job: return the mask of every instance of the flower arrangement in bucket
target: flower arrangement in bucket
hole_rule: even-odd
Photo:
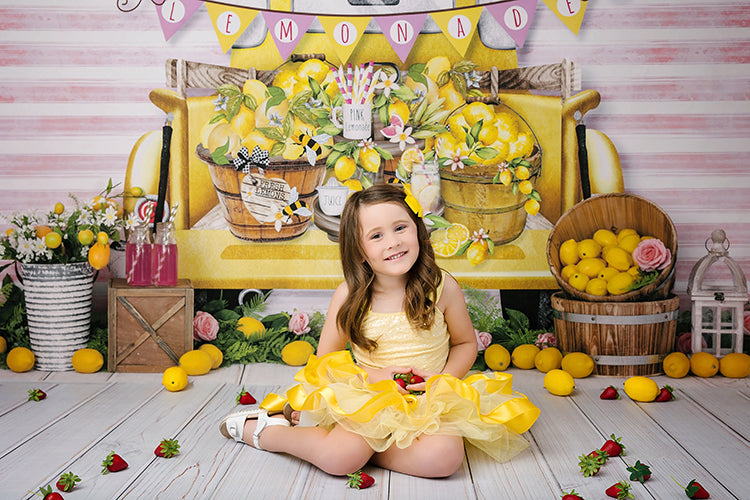
[[[0,239],[3,259],[13,261],[4,267],[15,263],[20,265],[19,285],[24,291],[31,348],[35,356],[38,370],[72,370],[71,357],[75,351],[86,346],[90,328],[92,293],[95,271],[104,268],[109,263],[111,242],[119,241],[126,222],[122,218],[121,203],[116,200],[132,193],[113,194],[115,187],[110,179],[106,188],[89,202],[82,202],[72,193],[73,209],[68,209],[59,201],[50,212],[30,211],[1,216],[1,221],[10,225]]]

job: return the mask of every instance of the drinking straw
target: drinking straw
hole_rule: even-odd
[[[343,70],[340,66],[337,73],[334,68],[330,68],[333,74],[339,90],[342,95],[342,97],[346,98],[346,90],[344,86],[342,80]]]
[[[347,88],[348,96],[347,103],[350,104],[352,103],[352,83],[353,85],[352,79],[353,81],[352,67],[351,63],[348,63],[347,69],[347,73],[346,77],[347,81]]]

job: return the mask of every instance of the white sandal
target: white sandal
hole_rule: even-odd
[[[232,413],[223,418],[220,424],[219,429],[222,435],[227,438],[231,438],[238,442],[243,442],[244,423],[249,419],[257,419],[258,423],[253,434],[253,445],[255,448],[262,449],[259,445],[259,437],[261,433],[266,427],[275,425],[289,427],[290,423],[285,419],[274,418],[269,416],[267,410],[256,407],[254,408]]]

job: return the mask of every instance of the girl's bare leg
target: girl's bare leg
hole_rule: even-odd
[[[459,436],[441,435],[423,435],[417,438],[408,448],[399,448],[394,445],[382,452],[374,454],[371,460],[372,463],[383,468],[414,476],[431,478],[446,477],[451,475],[459,469],[464,459],[465,452],[463,438]]]
[[[306,461],[332,475],[345,475],[361,469],[368,461],[373,454],[373,450],[362,437],[346,430],[337,425],[330,431],[317,427],[292,427],[274,426],[266,427],[262,432],[259,438],[259,445],[265,450],[272,452],[284,452]],[[243,434],[243,442],[252,444],[252,435],[257,425],[257,419],[248,419],[245,424]]]

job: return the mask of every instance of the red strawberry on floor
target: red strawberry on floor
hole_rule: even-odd
[[[109,472],[115,472],[123,470],[127,468],[128,466],[127,462],[118,455],[112,450],[107,456],[102,463],[103,468],[101,472],[102,474],[106,474]]]
[[[40,488],[39,493],[34,493],[35,495],[42,496],[44,500],[64,500],[62,495],[56,492],[53,492],[51,485],[48,485],[44,488]]]
[[[630,491],[631,485],[625,481],[621,481],[613,485],[608,488],[604,492],[610,497],[615,498],[619,500],[630,499],[634,499],[634,497]]]
[[[373,485],[375,481],[372,477],[365,473],[360,470],[352,474],[346,475],[350,478],[347,482],[347,486],[351,488],[358,489],[362,489],[367,488]]]
[[[40,389],[39,388],[36,388],[28,390],[28,401],[40,401],[46,398],[46,393]]]
[[[159,445],[156,448],[154,452],[156,456],[166,458],[170,458],[174,456],[179,453],[180,445],[176,439],[163,439]]]
[[[673,392],[674,389],[669,385],[665,385],[665,386],[661,388],[659,394],[655,400],[657,402],[665,402],[670,401],[674,399]]]
[[[236,403],[240,404],[245,405],[255,404],[257,401],[251,394],[244,390],[244,386],[236,397]]]
[[[642,484],[652,476],[651,471],[648,465],[641,463],[638,459],[633,466],[629,465],[626,470],[631,472],[629,479],[632,481],[638,481]]]
[[[57,482],[56,486],[60,491],[67,492],[71,491],[75,487],[76,483],[80,482],[81,478],[71,472],[63,473]]]
[[[613,433],[610,439],[605,442],[601,449],[607,453],[609,457],[614,457],[618,456],[624,452],[625,446],[620,443],[621,438],[616,437]]]
[[[600,395],[600,399],[605,400],[610,400],[621,399],[617,390],[614,386],[611,385],[604,389],[604,390]]]
[[[687,487],[682,486],[680,483],[676,483],[684,489],[687,497],[693,499],[706,499],[710,498],[709,493],[694,479],[688,483]]]
[[[584,477],[589,477],[597,474],[602,466],[605,464],[608,458],[607,454],[599,450],[597,450],[587,455],[581,455],[579,458],[579,463],[580,471],[583,473]]]
[[[564,492],[561,498],[561,500],[585,500],[585,499],[576,493],[574,489],[567,493]]]

